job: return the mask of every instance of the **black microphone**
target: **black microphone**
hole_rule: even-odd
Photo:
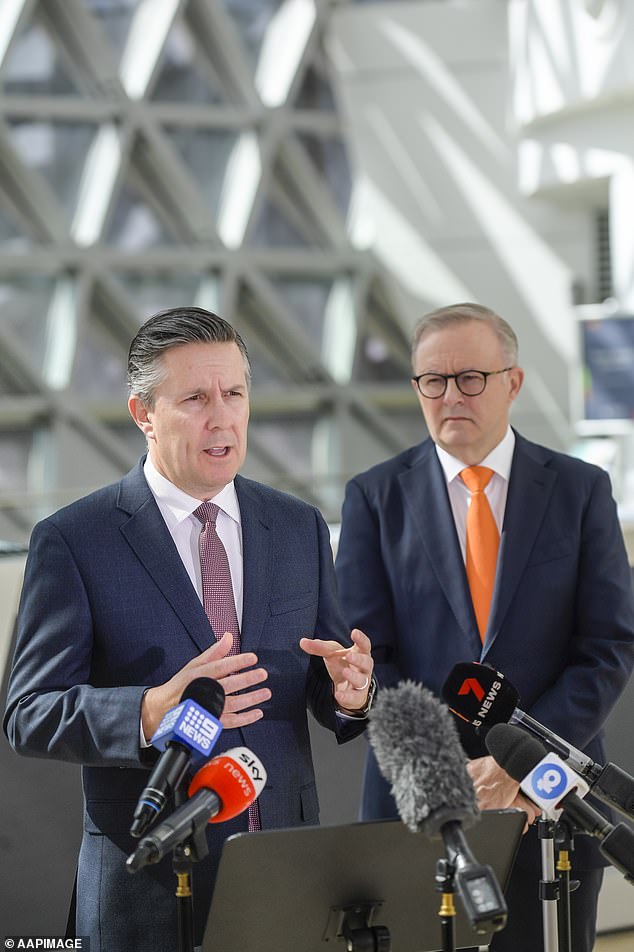
[[[157,863],[172,849],[195,836],[211,822],[224,822],[233,818],[248,808],[264,789],[267,777],[264,767],[255,754],[247,748],[242,747],[229,750],[213,758],[196,773],[189,787],[189,799],[141,839],[137,849],[126,859],[126,867],[129,873],[135,873],[146,865]]]
[[[471,824],[479,817],[475,793],[455,725],[448,710],[429,690],[411,681],[403,681],[395,688],[381,689],[369,715],[368,735],[380,770],[390,784],[401,819],[414,832],[423,832],[432,839],[442,837],[449,861],[456,869],[455,880],[467,915],[476,932],[499,931],[506,924],[507,908],[494,872],[490,866],[478,863],[471,852],[462,828]]]
[[[544,743],[564,760],[570,763],[574,770],[587,780],[594,795],[629,817],[634,819],[634,778],[615,764],[603,765],[595,762],[589,757],[517,707],[519,693],[504,674],[487,665],[476,662],[464,662],[455,665],[442,687],[441,695],[454,714],[483,731],[496,724],[505,723],[517,724]]]
[[[205,677],[195,679],[186,687],[177,706],[166,713],[152,739],[152,744],[162,752],[138,801],[134,813],[130,833],[135,838],[142,836],[179,786],[191,761],[200,762],[207,760],[222,730],[218,717],[222,714],[225,697],[224,690],[218,681]]]
[[[614,826],[600,813],[588,804],[575,791],[575,783],[580,781],[556,754],[550,752],[537,740],[515,726],[507,724],[498,724],[490,728],[485,737],[485,743],[489,752],[495,760],[520,786],[525,795],[555,820],[561,811],[570,818],[576,827],[600,840],[599,850],[629,881],[634,882],[634,830],[623,823]],[[587,784],[583,784],[583,790],[587,792]]]

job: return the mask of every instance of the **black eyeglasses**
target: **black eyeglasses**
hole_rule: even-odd
[[[438,399],[445,394],[449,379],[455,380],[457,388],[463,395],[474,396],[481,394],[485,389],[488,377],[500,374],[514,368],[508,367],[497,371],[489,372],[468,370],[455,374],[425,373],[410,378],[415,382],[420,393],[425,397],[431,399]]]

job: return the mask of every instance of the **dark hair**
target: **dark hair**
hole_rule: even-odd
[[[141,399],[146,406],[152,407],[156,389],[166,376],[161,357],[168,349],[192,343],[236,343],[243,357],[247,384],[251,381],[251,366],[246,346],[242,338],[230,324],[212,312],[198,307],[182,307],[162,310],[144,322],[132,341],[129,349],[127,371],[128,391]]]
[[[518,338],[509,323],[489,308],[472,302],[465,302],[440,308],[424,316],[415,327],[412,345],[412,363],[415,359],[416,353],[423,336],[436,330],[441,330],[452,325],[474,321],[480,321],[492,327],[501,345],[506,361],[513,366],[517,364],[518,358]]]

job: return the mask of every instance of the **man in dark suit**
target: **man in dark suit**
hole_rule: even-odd
[[[346,489],[336,567],[340,596],[348,623],[361,626],[371,639],[379,684],[390,685],[404,678],[416,679],[438,694],[455,662],[477,660],[504,672],[520,692],[522,709],[601,763],[604,759],[601,726],[628,680],[634,659],[634,607],[629,566],[607,475],[601,469],[525,440],[509,426],[509,410],[523,383],[514,330],[491,310],[470,303],[440,309],[420,321],[413,340],[413,383],[431,438],[351,480]],[[509,923],[491,944],[497,952],[538,952],[542,945],[538,884],[541,869],[534,827],[524,837],[508,893]],[[478,625],[468,574],[471,553],[467,532],[470,491],[461,475],[467,467],[488,470],[485,492],[499,547],[493,561],[492,595]],[[521,807],[532,824],[537,812],[518,791],[518,786],[489,756],[473,729],[464,724],[461,733],[481,808]],[[576,836],[572,876],[583,884],[573,895],[573,950],[592,952],[602,860],[586,837]],[[370,751],[364,781],[362,818],[395,816],[395,803]]]
[[[163,311],[145,323],[131,344],[128,368],[130,413],[147,438],[148,454],[126,477],[43,520],[33,530],[20,608],[16,652],[9,686],[5,729],[12,746],[22,754],[81,762],[85,802],[84,832],[78,864],[76,934],[90,936],[92,952],[172,952],[176,947],[175,878],[169,858],[130,877],[124,863],[136,844],[129,834],[133,811],[156,755],[148,743],[164,714],[178,703],[186,686],[196,677],[216,678],[225,689],[224,730],[213,754],[244,744],[261,759],[269,776],[250,829],[318,823],[318,805],[306,712],[307,708],[343,742],[364,730],[372,673],[370,642],[360,630],[349,634],[337,603],[328,529],[318,511],[298,500],[237,475],[246,455],[250,369],[245,343],[227,322],[197,307]],[[207,599],[198,547],[203,528],[194,510],[211,499],[217,504],[216,527],[231,571],[226,583],[239,629],[235,632],[212,631],[206,610],[214,611],[214,599]],[[232,821],[208,827],[209,856],[194,868],[195,941],[200,945],[223,841],[228,835],[248,829],[246,811]],[[229,653],[235,639],[240,639],[238,654]]]

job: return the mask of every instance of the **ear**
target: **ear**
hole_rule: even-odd
[[[519,393],[523,383],[524,375],[523,369],[519,367],[515,367],[508,371],[509,377],[509,397],[511,402],[514,401]]]
[[[145,435],[148,440],[153,436],[153,424],[151,418],[151,412],[140,398],[135,395],[130,395],[128,402],[128,409],[134,421],[139,428]]]

